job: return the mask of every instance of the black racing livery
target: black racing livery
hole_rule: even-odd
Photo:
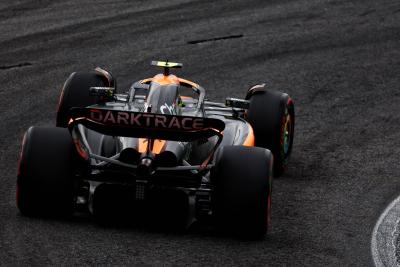
[[[151,64],[163,68],[163,73],[132,83],[131,87],[120,93],[114,78],[110,73],[98,67],[92,72],[75,72],[66,80],[60,96],[55,127],[30,127],[24,136],[19,160],[17,182],[17,205],[21,213],[28,216],[61,216],[71,215],[78,211],[87,211],[103,222],[116,220],[117,211],[154,223],[160,222],[167,218],[175,218],[174,224],[185,227],[202,220],[214,223],[219,229],[245,237],[258,238],[264,236],[270,226],[272,178],[283,173],[292,150],[294,131],[294,103],[287,94],[271,90],[264,84],[256,85],[247,90],[244,99],[229,98],[223,103],[206,100],[204,88],[195,83],[171,74],[169,69],[182,67],[181,63],[155,61]]]

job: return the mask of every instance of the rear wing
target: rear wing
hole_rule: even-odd
[[[68,126],[71,130],[75,125],[80,124],[88,128],[105,135],[141,138],[160,139],[167,140],[188,142],[203,138],[208,138],[217,135],[221,138],[221,133],[225,127],[225,123],[219,119],[185,116],[148,113],[117,110],[86,107],[88,108],[74,108],[70,109],[71,119]]]

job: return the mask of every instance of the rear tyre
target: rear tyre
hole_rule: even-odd
[[[58,108],[56,122],[56,127],[67,127],[68,123],[70,119],[69,112],[70,108],[75,107],[84,107],[98,103],[97,102],[97,97],[89,95],[89,87],[104,87],[109,85],[105,82],[105,77],[98,73],[94,72],[84,73],[76,72],[72,73],[66,81],[61,92]]]
[[[293,144],[295,119],[294,104],[291,98],[287,94],[274,91],[269,91],[264,89],[251,93],[250,90],[246,98],[250,100],[250,107],[247,113],[247,120],[253,127],[255,138],[255,145],[261,147],[269,149],[272,153],[274,157],[274,175],[278,176],[282,175],[287,165],[292,149]]]
[[[248,238],[262,238],[266,233],[270,223],[271,201],[272,184],[273,158],[270,151],[259,147],[229,146],[225,146],[220,149],[216,155],[215,166],[212,171],[211,177],[214,187],[212,198],[213,208],[213,214],[217,224],[221,230],[226,230],[241,237]]]
[[[64,216],[72,214],[74,206],[74,200],[72,172],[74,168],[74,162],[76,158],[76,152],[70,135],[67,129],[44,127],[31,127],[25,134],[20,155],[17,179],[17,206],[22,215],[35,216],[43,215],[48,216]]]

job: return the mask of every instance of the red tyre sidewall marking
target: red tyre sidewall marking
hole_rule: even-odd
[[[56,111],[59,112],[61,103],[63,99],[64,93],[64,86],[61,90],[60,96],[59,99],[57,106]]]
[[[23,135],[22,143],[19,155],[19,158],[17,164],[17,177],[19,177],[21,173],[21,163],[23,154],[26,141],[26,137],[27,133],[25,131],[24,137]],[[19,206],[19,189],[20,191],[18,182],[17,180],[16,189],[16,204],[18,208]]]
[[[267,218],[266,220],[268,232],[270,230],[271,226],[271,194],[270,192],[267,200],[267,209],[268,209],[267,214]]]
[[[272,199],[271,197],[272,193],[272,176],[273,174],[271,170],[272,170],[274,164],[272,159],[269,169],[270,171],[268,175],[268,182],[269,186],[268,190],[269,192],[267,200],[267,210],[265,214],[265,221],[267,228],[268,231],[272,230],[271,229],[271,217]]]

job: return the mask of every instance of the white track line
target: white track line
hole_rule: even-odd
[[[396,250],[396,239],[398,234],[396,231],[400,218],[400,196],[399,196],[389,204],[384,211],[380,216],[374,228],[372,233],[371,244],[371,250],[372,256],[375,266],[381,267],[382,266],[398,266],[396,256],[395,254]]]

